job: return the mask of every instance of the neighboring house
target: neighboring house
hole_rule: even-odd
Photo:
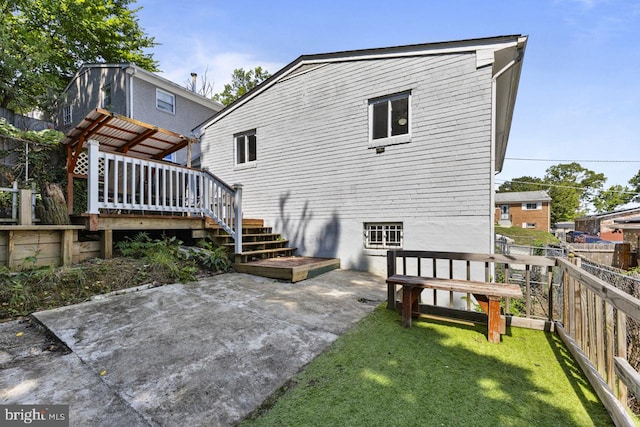
[[[588,216],[575,219],[575,230],[584,232],[591,235],[596,235],[605,240],[617,242],[623,241],[623,237],[618,228],[611,226],[615,223],[629,219],[633,219],[640,215],[640,207],[626,209]]]
[[[385,275],[387,249],[413,249],[447,251],[493,252],[494,174],[502,169],[527,39],[524,35],[498,37],[301,56],[247,94],[201,125],[202,165],[227,182],[243,184],[243,211],[246,218],[262,218],[298,248],[298,255],[341,258],[342,268],[366,270]]]
[[[64,98],[58,117],[58,129],[66,134],[78,124],[91,111],[99,108],[187,136],[191,135],[193,128],[222,109],[223,105],[189,90],[158,75],[147,71],[131,63],[123,64],[87,64],[82,66],[64,90]],[[187,163],[187,150],[178,151],[170,160],[183,164]],[[196,143],[192,148],[193,167],[199,164],[200,146]]]
[[[640,216],[623,219],[616,219],[609,227],[622,234],[623,238],[621,242],[630,244],[630,251],[636,254],[636,258],[640,259]]]
[[[546,191],[530,191],[498,193],[495,196],[495,222],[503,226],[509,227],[512,226],[524,228],[529,228],[549,232],[550,228],[551,198]]]

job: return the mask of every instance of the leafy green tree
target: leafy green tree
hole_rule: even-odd
[[[525,176],[515,178],[500,185],[497,191],[498,193],[511,192],[534,191],[545,190],[547,187],[541,178],[535,177]]]
[[[627,204],[632,200],[634,195],[629,187],[620,185],[614,185],[602,190],[593,198],[593,204],[597,212],[600,213],[609,212],[614,210],[618,207]]]
[[[633,196],[631,201],[638,202],[640,202],[640,169],[636,175],[635,175],[628,181],[631,187],[631,191],[636,194],[631,196]]]
[[[245,71],[241,68],[233,70],[232,81],[230,84],[225,84],[223,92],[214,95],[213,99],[225,105],[229,105],[242,96],[250,91],[259,84],[271,76],[269,72],[258,66],[253,70]]]
[[[136,0],[0,0],[0,107],[9,108],[19,112],[27,112],[37,108],[46,112],[52,112],[55,107],[55,101],[70,79],[83,63],[96,62],[134,62],[139,66],[150,71],[157,71],[157,62],[144,50],[155,46],[154,39],[146,35],[139,25],[136,14],[140,10],[128,8]]]
[[[559,221],[568,221],[573,219],[582,213],[581,208],[593,202],[596,195],[606,180],[604,174],[595,172],[585,168],[575,162],[555,165],[548,168],[543,181],[549,186],[549,194],[552,199],[551,216],[551,222],[555,223]]]

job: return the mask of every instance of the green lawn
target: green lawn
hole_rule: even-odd
[[[495,225],[495,233],[501,235],[514,239],[516,244],[528,246],[545,246],[558,244],[559,240],[555,236],[550,233],[538,230],[530,229],[525,229],[518,227],[503,227]]]
[[[403,328],[398,314],[381,306],[333,344],[327,351],[312,362],[275,396],[241,425],[278,426],[556,426],[606,426],[614,425],[570,354],[556,335],[527,329],[512,328],[500,344],[487,343],[485,325],[472,325],[423,319],[416,321],[410,329]]]

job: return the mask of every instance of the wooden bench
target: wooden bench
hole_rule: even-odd
[[[402,275],[391,275],[386,281],[389,286],[402,285],[402,318],[403,326],[410,327],[413,313],[419,311],[419,297],[424,289],[430,289],[473,294],[477,301],[488,317],[488,340],[495,343],[500,341],[500,334],[504,332],[505,327],[500,315],[500,303],[502,297],[522,298],[523,296],[520,286],[513,284],[480,282],[467,280],[447,279]]]

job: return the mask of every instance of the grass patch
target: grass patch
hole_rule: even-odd
[[[496,225],[495,228],[495,233],[501,235],[514,239],[516,245],[535,246],[543,246],[556,245],[560,243],[559,239],[550,233],[533,229],[526,229],[518,227],[503,227]]]
[[[399,315],[381,306],[341,337],[325,352],[306,367],[261,408],[239,425],[246,426],[300,426],[323,425],[363,426],[378,425],[449,426],[485,425],[498,426],[609,426],[613,423],[579,368],[558,337],[553,334],[512,327],[510,336],[503,336],[503,342],[497,345],[486,341],[486,325],[470,326],[432,320],[417,320],[411,329],[402,328]]]

